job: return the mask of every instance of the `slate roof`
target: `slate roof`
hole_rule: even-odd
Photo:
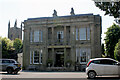
[[[93,16],[93,14],[91,13],[90,14],[77,14],[77,15],[57,16],[57,18],[69,18],[69,17],[77,17],[77,16]],[[56,17],[38,17],[38,18],[29,18],[27,20],[37,20],[37,19],[53,19],[56,18]],[[99,15],[96,15],[96,16],[99,16]],[[25,21],[27,21],[25,20]]]

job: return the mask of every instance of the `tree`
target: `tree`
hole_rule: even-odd
[[[120,61],[120,39],[119,42],[116,44],[114,52],[114,56],[116,60]]]
[[[16,38],[13,43],[13,47],[14,47],[16,52],[20,52],[19,51],[22,47],[23,43],[22,45],[22,40],[18,39],[19,38]]]
[[[120,27],[118,25],[114,24],[112,26],[108,28],[106,33],[104,34],[106,34],[105,39],[106,49],[106,53],[108,57],[114,58],[114,51],[116,43],[118,43],[118,41],[120,37]]]
[[[9,39],[5,37],[6,38],[1,38],[2,42],[2,58],[9,58],[10,56],[9,52],[11,51],[13,46],[13,42]]]
[[[117,18],[120,17],[120,1],[118,2],[95,2],[96,7],[97,7],[102,10],[105,11],[105,15],[109,15],[115,17],[113,18]]]
[[[22,41],[23,40],[18,39],[14,39],[16,40],[12,41],[9,39],[5,37],[5,38],[0,37],[0,46],[2,47],[2,51],[0,48],[1,51],[0,52],[2,52],[2,58],[15,59],[17,59],[17,53],[18,53],[21,48],[22,50],[22,44],[23,46]],[[1,56],[1,55],[0,54],[0,56]]]

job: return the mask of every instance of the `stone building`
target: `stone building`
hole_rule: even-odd
[[[9,20],[8,27],[8,38],[11,40],[16,40],[14,39],[18,38],[22,40],[22,22],[21,24],[21,28],[18,28],[17,25],[17,21],[16,19],[14,26],[15,27],[10,27],[10,22]]]
[[[58,70],[73,71],[78,70],[82,71],[85,70],[86,66],[87,63],[90,58],[101,57],[101,33],[102,35],[101,17],[100,15],[86,14],[74,14],[74,10],[72,8],[69,16],[57,16],[57,12],[58,11],[54,10],[53,17],[48,17],[32,18],[28,18],[28,19],[24,21],[24,39],[23,44],[24,42],[23,49],[23,65],[24,69],[28,69],[32,68],[37,69],[41,71],[54,70]]]

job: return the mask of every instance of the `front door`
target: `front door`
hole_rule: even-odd
[[[64,65],[64,54],[62,53],[57,53],[56,56],[56,65],[54,66],[59,67],[63,67]]]

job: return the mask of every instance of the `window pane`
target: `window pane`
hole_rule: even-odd
[[[86,40],[86,28],[80,28],[80,40]]]
[[[34,51],[34,63],[39,63],[39,52],[38,51]]]
[[[101,60],[101,64],[110,65],[114,65],[118,62],[116,62],[112,60]]]
[[[39,42],[39,31],[34,31],[34,42]]]
[[[88,26],[87,31],[87,40],[90,40],[90,28]]]
[[[10,60],[10,63],[16,63],[14,61]]]
[[[97,60],[93,61],[93,63],[98,64],[100,64],[100,60]]]
[[[78,28],[76,28],[76,40],[78,40]]]
[[[43,40],[43,32],[41,30],[41,43]]]
[[[35,52],[34,57],[38,57],[39,55],[40,54],[36,53]]]
[[[2,63],[9,63],[11,61],[7,60],[2,60]]]
[[[81,63],[84,62],[88,62],[86,61],[87,49],[81,48],[80,51],[80,61]]]
[[[42,54],[41,52],[40,58],[40,62],[42,65]]]
[[[57,34],[57,39],[59,42],[63,42],[64,35],[63,31],[58,31]]]
[[[81,62],[86,62],[86,52],[82,52],[81,55]]]
[[[59,39],[59,32],[57,32],[57,39]]]
[[[63,31],[61,31],[61,39],[63,39]]]

